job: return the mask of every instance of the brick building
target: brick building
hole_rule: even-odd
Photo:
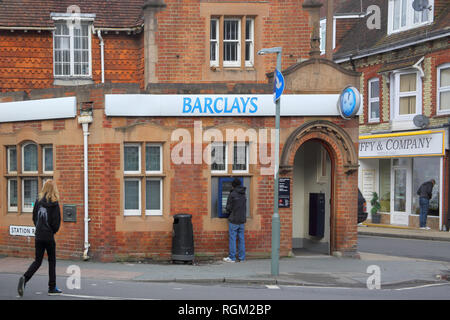
[[[248,221],[246,225],[246,246],[249,257],[269,256],[271,248],[271,220],[273,212],[273,138],[271,130],[275,125],[272,87],[275,56],[257,56],[258,49],[279,46],[283,47],[282,62],[286,86],[282,101],[280,140],[280,177],[287,179],[289,190],[287,207],[280,208],[281,226],[280,255],[287,255],[295,248],[307,248],[328,254],[339,253],[351,256],[356,254],[357,171],[358,118],[342,119],[336,107],[339,95],[347,85],[360,86],[359,73],[345,69],[319,56],[319,6],[313,1],[232,1],[227,3],[197,0],[183,1],[48,1],[31,9],[23,2],[5,0],[0,3],[0,137],[0,253],[27,256],[33,255],[30,213],[37,193],[46,179],[53,178],[59,187],[64,220],[57,236],[58,254],[61,258],[93,257],[104,261],[135,258],[170,259],[174,214],[192,213],[195,249],[198,257],[223,257],[228,249],[227,222],[221,215],[230,177],[239,177],[247,188],[248,204]],[[321,234],[313,234],[309,228],[309,193],[323,194],[325,201]],[[216,141],[217,136],[225,136],[225,141]]]
[[[431,0],[428,7],[421,11],[414,11],[411,0],[361,1],[338,3],[335,16],[336,30],[344,30],[349,27],[347,33],[339,39],[336,31],[336,48],[334,54],[334,61],[345,67],[362,73],[360,88],[364,98],[363,112],[360,118],[359,156],[360,160],[359,186],[367,200],[370,213],[370,200],[374,191],[379,194],[381,209],[381,223],[415,227],[419,227],[419,198],[416,191],[423,182],[432,179],[436,180],[429,211],[428,226],[439,230],[449,227],[449,161],[448,126],[450,117],[450,48],[449,43],[450,9],[449,2],[444,0]],[[375,13],[367,8],[373,4],[379,7],[380,28],[369,28]],[[340,20],[341,16],[346,16],[347,20]]]

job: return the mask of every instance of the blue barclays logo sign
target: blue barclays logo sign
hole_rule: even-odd
[[[207,115],[220,114],[241,115],[248,114],[255,114],[258,110],[258,97],[228,97],[222,96],[216,97],[201,96],[203,97],[184,97],[182,111],[183,114],[202,114]]]

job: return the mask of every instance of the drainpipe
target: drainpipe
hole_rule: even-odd
[[[88,128],[89,124],[93,122],[92,113],[92,109],[91,108],[87,109],[82,109],[78,118],[78,123],[82,124],[83,133],[84,139],[84,214],[84,245],[83,260],[89,260],[88,251],[90,246],[89,241],[89,235],[88,224],[90,220],[89,218],[88,203],[88,139],[89,133]]]
[[[104,67],[104,41],[101,35],[101,31],[99,30],[97,30],[97,35],[100,40],[101,56],[101,69],[102,83],[104,83],[104,74],[105,76]]]

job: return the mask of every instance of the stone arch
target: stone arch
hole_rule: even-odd
[[[280,162],[280,174],[289,177],[293,177],[295,155],[303,144],[308,141],[314,141],[322,144],[327,151],[330,157],[332,166],[331,171],[330,230],[330,254],[335,254],[349,256],[355,256],[357,248],[356,228],[357,198],[357,178],[358,162],[356,147],[349,134],[342,128],[335,124],[325,120],[318,120],[305,123],[293,131],[285,142],[282,152]]]
[[[336,157],[337,164],[342,166],[345,173],[350,174],[358,169],[358,158],[354,143],[348,133],[342,128],[331,122],[323,120],[318,120],[305,123],[292,132],[286,141],[283,148],[280,160],[280,172],[292,170],[293,163],[296,152],[303,143],[309,140],[314,139],[323,141],[325,147],[330,154],[330,156]]]

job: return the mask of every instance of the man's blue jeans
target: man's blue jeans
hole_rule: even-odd
[[[428,212],[429,208],[429,199],[422,197],[419,198],[420,214],[420,227],[426,227],[427,217]]]
[[[238,240],[238,257],[241,261],[245,260],[245,239],[244,234],[245,228],[245,224],[234,224],[230,222],[229,223],[229,258],[233,260],[234,262],[236,259],[236,237]]]

